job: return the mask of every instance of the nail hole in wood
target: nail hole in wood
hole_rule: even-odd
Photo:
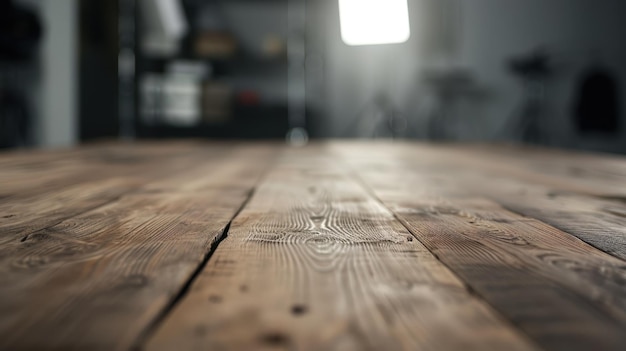
[[[279,333],[267,333],[269,334],[265,334],[262,338],[262,341],[268,344],[275,345],[279,345],[284,344],[286,343],[288,339],[286,338],[288,337],[283,334]]]
[[[299,316],[305,314],[307,311],[307,307],[304,305],[293,305],[291,311],[293,315]]]

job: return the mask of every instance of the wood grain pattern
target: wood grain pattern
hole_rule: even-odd
[[[625,262],[612,257],[567,234],[536,220],[511,213],[490,201],[468,196],[472,192],[499,187],[488,178],[484,179],[485,187],[467,189],[464,194],[448,184],[443,174],[436,178],[421,177],[419,172],[403,172],[410,162],[420,163],[424,158],[410,160],[412,156],[397,152],[398,159],[376,157],[384,151],[369,150],[368,157],[358,156],[362,151],[343,152],[355,169],[376,194],[420,240],[470,286],[542,346],[548,349],[578,349],[582,350],[595,349],[620,350],[626,342],[626,287],[623,283],[626,276]],[[457,168],[457,172],[449,174],[463,184],[467,169]],[[383,160],[384,167],[372,160]]]
[[[571,153],[561,152],[548,152],[544,155],[529,152],[529,158],[520,157],[519,153],[510,153],[509,158],[515,162],[492,161],[480,155],[471,158],[481,160],[480,164],[484,170],[479,175],[484,181],[479,182],[466,179],[462,183],[471,187],[478,185],[482,192],[512,211],[541,220],[571,234],[592,245],[619,258],[626,260],[626,198],[622,196],[626,183],[626,167],[612,158],[593,157],[584,154],[575,159]],[[521,170],[533,170],[541,176],[531,178],[526,174],[519,174]],[[484,178],[490,179],[490,189],[485,188]]]
[[[193,194],[143,194],[126,196],[119,201],[65,221],[53,227],[31,234],[10,258],[3,260],[0,282],[0,298],[3,302],[0,308],[0,349],[7,350],[33,349],[82,350],[109,350],[128,349],[150,322],[167,304],[193,272],[247,196],[240,193],[216,192]]]
[[[173,189],[192,192],[210,189],[228,189],[239,188],[250,189],[259,181],[259,174],[263,173],[270,168],[277,154],[278,145],[274,143],[256,143],[251,145],[234,145],[222,151],[214,152],[220,156],[218,161],[204,157],[194,157],[196,165],[174,175],[146,185],[142,190],[149,191],[166,191]]]
[[[65,187],[105,180],[116,177],[132,176],[146,181],[161,176],[165,176],[170,172],[192,167],[200,157],[224,157],[220,149],[226,149],[226,146],[221,144],[210,147],[209,151],[193,143],[174,143],[163,145],[152,143],[139,143],[137,144],[105,144],[58,151],[41,151],[27,154],[19,153],[0,154],[0,199],[7,201],[41,197],[50,192],[54,192]]]
[[[103,143],[56,151],[0,153],[0,350],[86,350],[326,349],[497,350],[622,350],[626,336],[626,160],[621,157],[512,146],[453,145],[406,142],[327,142],[294,149],[276,143],[180,141],[173,142]]]
[[[212,188],[222,188],[250,190],[276,154],[276,147],[271,145],[264,146],[239,144],[194,145],[175,143],[169,149],[152,145],[124,146],[106,145],[102,148],[61,152],[62,157],[55,154],[51,160],[41,159],[39,155],[30,163],[46,170],[46,174],[53,174],[52,178],[40,179],[41,183],[32,185],[33,179],[38,179],[36,175],[25,173],[22,166],[12,167],[8,166],[4,176],[7,181],[4,189],[28,187],[33,189],[5,197],[0,204],[0,245],[11,245],[21,240],[30,233],[58,223],[62,220],[108,203],[130,192],[194,191]],[[0,158],[7,163],[15,157]],[[22,161],[19,165],[30,162]],[[233,170],[240,172],[234,175]]]
[[[15,218],[8,216],[2,233],[11,240],[0,245],[0,350],[50,349],[61,350],[127,350],[137,342],[142,334],[189,280],[236,212],[243,204],[271,158],[272,151],[268,150],[247,165],[246,182],[237,183],[237,179],[220,179],[226,176],[218,170],[232,161],[219,148],[208,153],[202,147],[194,151],[194,164],[184,161],[191,170],[201,160],[210,164],[216,170],[195,175],[198,188],[188,192],[181,183],[162,189],[150,188],[150,184],[160,184],[160,180],[149,182],[172,172],[180,175],[179,161],[164,158],[161,162],[163,169],[155,175],[128,176],[69,186],[60,191],[49,191],[39,198],[18,198],[3,204],[3,208],[20,215]],[[230,181],[233,186],[223,189],[211,189],[201,185]],[[24,237],[14,241],[16,233]],[[237,149],[242,146],[232,145],[228,149]],[[141,167],[142,172],[152,168]]]
[[[501,216],[502,211],[496,207],[488,211],[477,211],[476,204],[464,204],[457,199],[454,206],[433,203],[405,203],[401,206],[410,210],[394,210],[405,225],[435,254],[484,298],[545,348],[559,350],[620,350],[626,341],[624,316],[626,296],[622,282],[625,276],[623,263],[604,257],[595,257],[599,252],[578,242],[573,242],[568,235],[531,220],[527,221],[515,216]]]
[[[389,172],[379,181],[372,179],[376,184],[379,191],[389,188],[391,192],[409,191],[412,184],[436,184],[438,194],[451,198],[458,197],[475,197],[488,198],[515,212],[525,216],[535,218],[554,226],[598,248],[619,258],[626,260],[626,202],[620,200],[618,196],[593,195],[591,190],[576,192],[569,182],[545,181],[545,176],[528,177],[528,171],[519,173],[520,166],[515,164],[522,162],[527,163],[519,153],[513,153],[510,148],[505,148],[511,155],[510,162],[504,159],[492,160],[484,149],[481,154],[457,148],[427,147],[416,148],[410,145],[396,145],[380,153],[381,157],[368,159],[367,163],[361,162],[361,169],[382,169],[387,167],[395,171]],[[546,151],[552,158],[553,169],[565,169],[594,164],[593,159],[581,158],[584,162],[575,162],[570,153],[565,153],[565,159],[554,158],[564,152]],[[615,158],[608,158],[615,174],[619,173],[619,168]],[[384,159],[386,154],[396,155],[393,159]],[[603,184],[602,178],[597,178],[594,183]],[[587,182],[592,183],[593,178],[589,178]],[[367,154],[376,153],[376,149]],[[626,178],[621,182],[626,185]],[[497,154],[505,154],[502,150]]]
[[[33,158],[22,159],[10,154],[0,158],[0,162],[5,167],[0,175],[4,182],[0,182],[0,190],[4,195],[0,204],[0,245],[10,245],[23,239],[26,235],[112,201],[151,182],[174,173],[193,168],[201,154],[197,147],[190,149],[174,144],[172,150],[166,151],[161,147],[144,146],[130,147],[103,146],[102,148],[70,150],[51,154],[50,160],[45,158],[46,153],[36,153]],[[223,157],[218,149],[211,153],[215,157]]]
[[[323,149],[289,151],[260,186],[251,201],[232,224],[228,236],[221,244],[186,296],[148,342],[146,350],[266,349],[274,348],[319,350],[346,349],[511,350],[534,349],[524,337],[509,327],[488,307],[469,293],[461,282],[416,240],[382,207],[336,165],[336,160],[324,154]]]
[[[626,198],[626,190],[623,185],[626,180],[626,165],[622,157],[602,154],[586,153],[552,149],[527,147],[508,147],[490,148],[483,146],[479,147],[462,148],[470,157],[489,162],[493,165],[505,166],[528,178],[568,191],[572,191],[581,193],[622,199]]]

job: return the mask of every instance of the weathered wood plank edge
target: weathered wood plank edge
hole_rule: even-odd
[[[492,308],[525,336],[543,348],[551,350],[571,349],[587,349],[588,345],[580,344],[574,340],[568,340],[541,337],[541,333],[534,335],[530,332],[525,330],[523,326],[516,324],[512,318],[514,313],[502,307],[497,295],[492,294],[480,284],[470,281],[464,268],[462,268],[463,264],[451,265],[446,262],[446,258],[433,251],[431,244],[422,240],[412,224],[412,220],[405,217],[404,213],[399,213],[392,207],[393,201],[389,202],[380,197],[375,188],[359,175],[355,165],[348,162],[347,155],[338,148],[336,152],[344,160],[344,164],[355,178],[373,198],[390,211],[396,219],[444,265],[464,283],[469,291]],[[608,350],[619,349],[615,346],[620,344],[620,340],[626,343],[626,338],[616,333],[616,323],[623,323],[623,320],[616,319],[617,315],[606,314],[607,310],[603,310],[594,304],[588,304],[592,309],[605,314],[612,322],[604,326],[611,326],[612,332],[608,332],[605,336],[612,336],[611,341],[596,338],[595,342],[605,341],[603,345],[598,344],[596,349]],[[597,248],[574,235],[563,232],[571,237],[598,252],[609,255],[605,251]],[[557,284],[553,286],[558,290],[563,289],[562,293],[574,293],[574,300],[580,298],[578,292],[569,291],[566,285]],[[550,225],[538,219],[532,218],[532,220],[550,227]],[[546,282],[555,283],[545,275]],[[584,338],[579,341],[591,342],[589,338]],[[491,202],[498,204],[503,209],[505,208],[495,200]],[[583,298],[580,302],[591,302]],[[603,329],[597,329],[597,333]],[[471,286],[476,284],[476,287]]]
[[[173,293],[173,297],[169,304],[166,303],[162,312],[160,307],[156,312],[157,317],[153,320],[151,315],[149,318],[148,327],[144,330],[149,331],[151,324],[158,324],[158,319],[161,314],[167,315],[168,309],[175,305],[178,299],[178,295],[183,295],[195,277],[197,271],[201,270],[202,265],[207,263],[212,253],[227,233],[232,221],[245,205],[252,195],[256,186],[271,167],[273,159],[280,153],[277,148],[270,151],[269,156],[265,160],[264,166],[253,172],[256,176],[251,185],[247,183],[237,187],[227,187],[226,191],[243,190],[246,192],[241,192],[242,200],[231,216],[213,239],[213,241],[198,261],[198,267],[192,266],[193,271],[187,279],[182,280]],[[211,186],[201,189],[180,189],[176,188],[150,189],[145,185],[155,184],[160,181],[174,177],[179,173],[181,169],[177,169],[176,171],[167,173],[158,177],[153,177],[143,184],[134,184],[132,188],[126,190],[107,200],[92,207],[81,209],[80,211],[56,220],[55,222],[35,230],[31,230],[30,234],[52,228],[64,222],[81,216],[104,207],[112,206],[126,197],[140,196],[161,195],[180,193],[212,193],[218,190]],[[135,339],[139,340],[143,332],[139,332],[137,337],[133,336],[123,349],[125,350],[132,349],[133,345],[139,343]],[[205,165],[188,164],[187,166],[195,170],[201,170]],[[28,234],[15,244],[19,245],[24,238],[28,239]],[[224,161],[213,167],[226,164]],[[229,154],[227,158],[231,158],[232,154]],[[176,292],[180,285],[180,291]],[[233,146],[240,146],[238,143]]]
[[[568,175],[542,174],[537,164],[545,161],[537,158],[544,157],[537,152],[567,156],[563,164],[555,168],[562,170],[568,166],[575,166],[575,153],[543,148],[537,148],[529,160],[509,162],[494,162],[499,157],[520,157],[527,148],[518,147],[490,152],[486,149],[470,146],[466,149],[452,148],[456,145],[445,145],[435,148],[431,145],[420,145],[431,153],[436,152],[437,158],[426,158],[426,166],[434,161],[437,166],[433,171],[427,170],[422,161],[412,158],[402,159],[408,163],[401,169],[413,171],[416,162],[420,162],[419,173],[426,173],[426,177],[453,179],[454,195],[486,197],[499,204],[502,208],[521,216],[533,218],[558,229],[581,240],[595,248],[621,260],[626,261],[626,222],[626,201],[621,196],[602,195],[603,192],[593,191],[588,187],[571,188],[572,181]],[[468,181],[467,176],[459,179],[436,168],[450,161],[468,170],[475,179]],[[623,159],[617,157],[604,158],[599,161],[611,161],[613,167],[626,165]],[[404,151],[414,151],[418,144],[410,143],[401,143],[395,148]],[[555,202],[562,197],[567,197],[568,206],[562,206]],[[529,170],[525,169],[521,164],[534,164]],[[475,181],[477,175],[490,181]],[[554,180],[563,178],[566,184],[562,185]],[[570,206],[570,203],[586,204],[583,206]],[[587,161],[593,155],[584,155]],[[472,189],[465,191],[458,191],[465,188]],[[466,157],[458,157],[460,152]],[[549,183],[545,179],[553,179]],[[541,200],[534,203],[533,199]],[[440,159],[446,160],[443,164]]]
[[[152,334],[154,334],[159,327],[180,302],[184,300],[190,288],[207,265],[220,244],[228,237],[228,233],[233,222],[248,204],[255,193],[256,185],[246,196],[245,200],[229,221],[220,235],[216,237],[203,259],[198,265],[194,271],[184,283],[178,293],[174,295],[170,302],[154,317],[153,321],[148,324],[142,333],[137,337],[137,339],[129,349],[135,351],[143,350],[145,344]]]
[[[621,231],[613,229],[613,235],[609,235],[608,242],[606,237],[593,233],[589,233],[585,227],[589,225],[600,224],[608,230],[615,228],[616,222],[598,215],[608,214],[610,216],[624,217],[626,213],[626,199],[620,195],[608,195],[601,191],[595,191],[587,185],[575,186],[577,180],[565,175],[544,174],[527,170],[520,166],[486,160],[484,156],[514,157],[526,148],[517,148],[490,152],[483,148],[470,148],[462,151],[471,157],[472,162],[461,161],[463,165],[475,171],[479,170],[486,175],[488,170],[498,176],[516,180],[519,184],[532,189],[547,189],[546,193],[551,198],[558,196],[570,196],[581,201],[602,204],[602,207],[613,207],[619,210],[611,212],[598,209],[592,221],[587,217],[584,226],[578,226],[564,225],[565,221],[560,217],[566,215],[570,216],[583,215],[591,216],[590,210],[576,210],[559,208],[555,205],[541,207],[525,205],[524,196],[493,192],[486,197],[499,204],[504,209],[524,217],[529,217],[554,227],[586,243],[591,246],[612,256],[626,262],[626,238],[620,235]],[[552,153],[563,154],[570,158],[575,157],[574,153],[542,148],[531,149],[536,153],[540,151]],[[536,159],[537,155],[532,156],[536,157],[524,162],[531,164],[536,164],[542,161]],[[620,161],[616,156],[608,159],[613,162]],[[557,179],[561,179],[565,182],[560,185]],[[559,215],[558,211],[565,211]],[[585,155],[588,157],[596,155]]]
[[[80,208],[63,216],[58,216],[50,221],[42,219],[48,217],[41,213],[37,213],[36,220],[43,223],[33,225],[30,221],[28,227],[17,230],[13,228],[6,228],[0,219],[0,244],[18,243],[23,241],[35,232],[48,229],[66,221],[120,200],[125,196],[147,192],[154,193],[159,193],[183,190],[179,189],[152,189],[151,186],[156,185],[169,179],[174,179],[183,169],[187,173],[201,170],[207,165],[194,163],[194,156],[199,156],[202,148],[194,151],[186,158],[173,166],[164,173],[138,177],[128,173],[123,173],[95,181],[80,181],[53,191],[54,194],[62,193],[70,188],[86,187],[92,191],[100,192],[80,202],[93,201],[93,205]],[[63,157],[70,153],[76,153],[99,152],[100,148],[92,144],[88,149],[72,149],[46,152],[58,157]],[[233,150],[229,151],[228,157],[241,151],[249,144],[232,142]],[[13,204],[32,206],[32,201],[40,201],[36,199],[17,199]],[[275,151],[272,157],[276,157],[279,152]],[[221,158],[222,163],[225,163],[227,158]],[[268,165],[261,173],[270,169]],[[149,167],[159,166],[154,164]],[[140,147],[145,146],[140,143]],[[207,145],[201,144],[205,148]]]
[[[207,336],[208,330],[216,334],[212,337],[218,337],[218,335],[225,335],[224,338],[229,341],[221,345],[228,349],[255,349],[257,348],[243,347],[237,343],[240,339],[257,342],[269,343],[275,346],[286,346],[287,349],[300,349],[292,344],[293,340],[282,331],[276,331],[282,328],[291,329],[280,323],[281,318],[302,318],[300,317],[290,317],[286,314],[282,316],[282,312],[275,314],[271,313],[277,323],[278,327],[274,326],[267,326],[267,324],[261,324],[261,329],[258,325],[251,321],[252,325],[245,322],[251,319],[247,318],[241,321],[243,324],[238,326],[228,322],[225,330],[216,331],[213,327],[210,327],[205,324],[194,326],[194,323],[197,323],[204,318],[208,318],[216,313],[216,310],[212,310],[212,307],[218,307],[217,304],[222,308],[222,313],[225,311],[223,305],[224,301],[222,298],[223,291],[221,290],[224,286],[214,281],[210,284],[206,281],[202,282],[202,279],[211,279],[206,277],[223,276],[218,274],[207,274],[200,277],[194,288],[192,289],[193,293],[188,296],[186,300],[187,304],[182,304],[178,307],[186,307],[186,310],[180,310],[173,313],[171,317],[177,317],[178,319],[170,320],[164,325],[170,329],[166,331],[160,330],[154,335],[161,338],[157,340],[151,338],[146,346],[149,349],[161,350],[159,349],[167,350],[172,349],[173,344],[178,346],[185,345],[189,348],[182,347],[182,349],[202,349],[202,347],[206,348],[208,340],[213,340],[211,337]],[[459,293],[461,290],[472,302],[471,306],[480,306],[479,310],[487,313],[482,316],[493,322],[497,322],[498,330],[506,330],[505,336],[509,337],[507,345],[510,349],[527,348],[533,349],[537,348],[535,343],[523,334],[517,332],[517,328],[509,328],[509,324],[508,321],[497,314],[494,315],[494,310],[489,304],[484,303],[482,299],[474,299],[474,295],[469,293],[460,279],[454,278],[455,274],[444,268],[445,266],[438,264],[430,270],[439,267],[447,273],[445,275],[451,279],[451,281],[458,282]],[[325,329],[326,326],[330,327],[333,323],[327,324],[331,321],[325,321],[324,324],[318,326],[309,324],[309,328],[307,328],[307,332],[300,333],[301,340],[306,340],[307,338],[302,336],[308,333],[314,337],[316,341],[322,345],[326,342],[330,342],[329,338],[333,335],[326,335],[328,330]],[[487,346],[494,346],[493,342],[497,337],[491,333],[487,333],[484,339],[477,338],[474,342],[461,345],[457,344],[456,347],[451,348],[439,347],[439,349],[476,349],[476,345],[480,345],[481,349],[491,349]],[[393,227],[397,224],[398,233],[402,232],[409,236],[406,240],[409,243],[404,245],[419,245],[413,239],[412,234],[405,229],[398,221],[391,216],[391,213],[384,210],[383,212],[389,214],[389,225]],[[444,340],[436,341],[434,345],[453,345],[455,340],[458,340],[468,336],[461,331],[458,334],[454,333]],[[232,291],[241,292],[247,292],[250,286],[248,281],[240,281],[231,285]],[[238,222],[234,221],[233,240],[248,240],[242,237],[236,238],[239,234],[240,237],[247,229],[242,226],[238,226]],[[367,191],[359,183],[355,182],[352,176],[350,176],[345,179],[350,179],[350,183],[354,184],[354,189],[359,189],[358,192],[362,193],[369,202],[371,199],[371,195],[368,195]],[[340,322],[341,318],[338,318],[337,324],[333,325],[341,325],[339,332],[348,339],[349,334],[355,333],[353,329],[345,327],[345,322]],[[409,335],[417,336],[419,340],[419,334],[423,336],[424,330],[420,330],[419,324],[410,324]],[[315,176],[305,172],[307,176],[301,179],[303,188],[305,192],[307,191],[312,194],[320,190],[315,190],[317,187],[306,187],[306,177],[310,177]],[[259,333],[260,337],[257,339],[251,339],[255,333],[250,333],[248,326],[252,329],[258,329],[258,331],[271,332],[269,339],[261,336],[264,333]],[[470,329],[473,327],[481,328],[478,326],[471,322],[467,322],[467,315],[463,315],[460,316],[461,325]],[[281,301],[277,304],[281,307],[276,310],[280,311],[288,312],[290,303],[288,302],[290,299],[286,297],[285,301]],[[276,178],[265,186],[270,186],[273,182],[275,189],[282,189],[285,185],[280,182],[280,178]],[[254,203],[255,199],[251,200],[252,204],[245,208],[253,212],[255,211],[259,211],[259,203]],[[296,302],[297,304],[293,305],[291,314],[296,315],[302,314],[293,308],[300,306],[303,301],[298,299],[290,302]],[[221,254],[225,255],[222,250],[228,250],[229,244],[227,240],[218,250],[217,255]],[[235,268],[241,268],[236,266],[231,266],[229,265],[239,261],[228,256],[229,269],[235,271]],[[442,325],[435,320],[422,320],[427,326],[432,324],[441,326]],[[345,201],[354,202],[355,196],[352,192],[347,192],[350,194]],[[228,332],[228,328],[234,328],[230,330],[241,330],[243,333],[235,333],[235,337]],[[336,173],[330,171],[329,176],[333,179],[339,179]],[[378,205],[376,201],[371,201],[371,203],[374,207],[383,209],[385,207]],[[356,346],[362,344],[348,344],[358,348],[342,348],[345,349],[368,349],[367,347],[359,348]],[[379,348],[368,348],[371,349],[396,349],[388,344],[385,348],[381,348],[379,344]],[[421,252],[428,257],[432,257],[431,253],[425,249]],[[183,329],[192,334],[183,334],[179,331],[175,331],[179,328]],[[305,347],[302,349],[326,349],[324,348],[318,348],[307,344],[309,347]],[[311,217],[311,220],[320,220],[323,216],[314,215],[315,218]],[[288,243],[289,241],[278,240],[273,242],[281,243],[281,248],[284,243]],[[427,316],[429,312],[434,312],[427,307],[424,312]],[[259,193],[263,193],[263,185],[259,184]],[[207,314],[205,309],[210,309],[214,313]],[[320,335],[315,335],[316,331],[321,327]],[[174,335],[180,340],[169,340]],[[310,313],[308,307],[305,307],[304,313]],[[270,243],[277,239],[268,238],[268,242]],[[403,244],[405,240],[404,238],[396,244]],[[365,337],[360,333],[356,334],[362,339]],[[452,325],[448,331],[454,330],[453,325],[456,323],[452,323]],[[419,300],[420,293],[413,296]],[[236,245],[230,242],[231,250]],[[220,261],[218,256],[214,262],[215,264]],[[334,165],[338,163],[336,159],[331,162]],[[200,343],[193,345],[194,340],[200,341],[198,342]],[[339,339],[339,336],[335,336],[331,339]],[[358,233],[360,231],[352,228],[353,231]],[[318,177],[322,176],[322,173],[315,175]],[[433,262],[438,262],[433,256]],[[411,315],[411,312],[404,312],[408,315]],[[497,350],[505,349],[502,347],[497,348]],[[248,217],[242,214],[241,217],[247,218]],[[276,308],[276,303],[274,303],[273,308]],[[267,196],[267,188],[264,195]],[[249,219],[241,219],[245,222]],[[285,233],[281,233],[281,235],[288,235]],[[412,265],[416,262],[412,260]],[[388,317],[383,318],[388,321]],[[424,349],[429,349],[426,345]],[[272,231],[264,234],[273,233]],[[474,322],[481,319],[477,318]],[[384,230],[379,230],[380,232],[384,232]],[[217,267],[213,267],[213,269],[218,269]],[[206,303],[208,305],[203,305],[202,303]],[[283,303],[288,306],[282,306]],[[315,326],[319,328],[310,328]],[[434,344],[425,344],[431,346]],[[506,341],[505,337],[501,338]],[[315,235],[319,235],[319,233],[315,233]],[[292,323],[296,323],[295,319]],[[167,342],[171,342],[168,346]],[[230,311],[230,308],[225,309]],[[184,320],[187,324],[183,323]],[[340,189],[344,189],[342,186]],[[241,272],[242,270],[236,270]],[[251,304],[255,306],[257,304]],[[382,335],[378,335],[380,338]],[[434,349],[438,349],[436,346]],[[430,341],[433,342],[432,338]]]
[[[190,144],[184,147],[178,144],[165,144],[173,146],[168,150],[147,148],[143,143],[115,146],[103,144],[64,150],[47,151],[46,156],[34,151],[16,158],[14,163],[5,161],[12,159],[0,154],[0,165],[4,172],[0,172],[0,179],[8,182],[0,185],[0,198],[12,201],[38,197],[67,187],[115,177],[124,177],[136,176],[133,178],[149,180],[163,168],[163,161],[170,163],[168,169],[189,167],[185,163],[189,163],[195,154],[201,155],[202,149],[197,147],[192,149]],[[38,171],[46,170],[46,174],[40,174],[35,178],[21,174],[25,169]],[[8,184],[12,184],[10,188],[6,188]]]
[[[438,259],[453,271],[478,295],[482,297],[494,309],[507,316],[510,322],[545,349],[552,350],[620,350],[626,341],[620,330],[624,329],[623,319],[610,313],[606,306],[599,305],[588,296],[584,295],[543,272],[533,272],[527,276],[520,276],[515,269],[508,270],[504,267],[479,273],[474,272],[468,262],[454,263],[454,259],[440,242],[428,240],[422,242],[419,238],[421,235],[418,221],[410,216],[398,215],[398,220],[421,242],[430,250],[438,250],[442,253],[431,251]],[[456,240],[474,245],[482,246],[480,240],[461,235]],[[541,320],[542,316],[546,320],[552,319],[561,324],[560,332],[550,328],[549,324]],[[495,286],[513,276],[518,277],[500,291]],[[486,245],[480,249],[486,252],[493,248]],[[514,258],[506,252],[502,257]],[[578,326],[580,333],[574,332]],[[458,233],[463,229],[454,229]]]
[[[146,186],[171,177],[184,168],[181,165],[176,168],[163,174],[155,175],[151,175],[142,183],[141,179],[128,174],[123,174],[94,182],[90,181],[83,181],[55,190],[54,193],[61,193],[72,187],[84,187],[92,191],[96,189],[99,193],[82,201],[83,204],[87,200],[94,202],[92,206],[81,206],[74,211],[70,211],[65,215],[59,216],[39,225],[35,225],[31,228],[25,228],[16,232],[14,230],[5,228],[0,223],[0,229],[3,229],[0,238],[0,243],[7,243],[13,240],[17,239],[22,242],[30,235],[36,232],[43,230],[48,229],[65,221],[118,201],[125,196],[139,193],[145,190]],[[18,199],[12,205],[16,204],[21,205],[27,204],[31,207],[33,202],[40,201],[36,198],[34,199]],[[40,213],[37,216],[37,220],[42,221],[46,216]],[[192,168],[201,168],[201,165],[190,164]],[[17,237],[8,238],[5,236],[12,236],[14,231]]]
[[[124,206],[156,203],[168,223],[174,223],[155,234],[149,224],[164,223],[160,216],[145,217],[145,211],[131,214],[128,218],[139,218],[126,230],[111,229],[120,235],[108,236],[111,249],[103,249],[107,245],[90,247],[65,264],[62,256],[51,254],[49,265],[44,256],[42,269],[34,268],[34,274],[23,280],[18,272],[3,276],[3,303],[0,307],[3,312],[0,330],[0,349],[22,350],[37,349],[75,349],[128,350],[141,332],[176,294],[192,274],[247,197],[243,192],[219,201],[220,192],[216,192],[217,197],[213,198],[198,194],[180,194],[178,199],[187,199],[202,207],[200,220],[194,224],[194,211],[185,210],[168,214],[168,199],[152,194],[141,194],[127,197],[123,205],[112,204],[100,212],[99,217],[112,210],[123,213]],[[94,217],[79,217],[67,228],[79,235],[102,236],[112,224],[108,221],[95,230],[85,229]],[[34,242],[47,240],[48,234],[54,241],[55,233],[66,232],[62,226],[33,238]],[[224,203],[228,212],[212,214],[210,207],[213,202]],[[70,317],[65,321],[80,320],[81,324],[59,323],[59,315]],[[115,242],[150,244],[146,246],[130,245],[115,245]],[[129,258],[129,269],[120,269],[120,263],[126,263]],[[23,257],[14,260],[29,259],[28,253],[23,253]],[[28,272],[30,268],[17,266],[19,270]],[[56,246],[62,248],[66,241],[61,240]],[[182,237],[181,245],[175,245],[178,237]],[[181,260],[180,264],[172,264],[167,261]],[[21,294],[20,287],[31,287]],[[202,218],[212,218],[204,224]],[[47,282],[51,283],[50,289],[45,289]],[[78,245],[84,245],[85,241],[78,240]],[[102,310],[102,306],[113,307]]]
[[[53,222],[51,222],[45,226],[31,231],[25,234],[20,238],[19,242],[25,242],[32,235],[38,232],[47,230],[75,217],[77,217],[84,214],[101,208],[109,205],[119,201],[124,196],[128,195],[128,193],[124,194],[120,194],[95,205],[90,207],[86,207],[83,211],[77,212],[67,216],[58,218]]]
[[[139,336],[129,349],[133,351],[139,351],[144,350],[146,344],[150,338],[158,329],[175,308],[184,300],[192,286],[208,264],[221,243],[228,237],[228,233],[233,222],[246,207],[255,194],[257,188],[266,178],[271,170],[275,160],[286,151],[278,151],[274,153],[272,160],[269,163],[256,179],[255,183],[247,194],[245,199],[226,225],[220,236],[215,239],[210,248],[205,255],[204,259],[200,262],[192,274],[182,286],[180,290],[164,308],[154,318]]]
[[[397,213],[380,199],[371,186],[363,179],[356,172],[348,163],[345,163],[347,172],[364,191],[369,194],[371,198],[389,211],[398,222],[440,262],[444,266],[462,283],[467,293],[490,308],[495,317],[499,319],[502,324],[514,331],[531,345],[539,349],[545,350],[545,348],[536,341],[532,336],[515,324],[501,312],[499,308],[491,303],[468,283],[463,277],[459,275],[453,267],[439,257],[439,254],[431,250],[427,244],[423,242],[411,229],[403,219],[399,217]],[[341,158],[343,156],[337,155]]]
[[[555,220],[548,216],[539,216],[533,213],[529,210],[522,209],[518,207],[507,205],[493,199],[494,203],[495,202],[505,210],[520,216],[532,218],[545,224],[553,227],[577,239],[594,248],[626,263],[626,256],[623,250],[619,247],[612,247],[602,243],[594,238],[587,237],[581,234],[580,229],[576,230],[571,229],[564,226],[560,222]]]
[[[617,201],[623,204],[626,199],[624,190],[613,185],[619,185],[619,181],[615,178],[624,177],[623,172],[602,166],[604,166],[600,155],[589,155],[542,148],[531,149],[525,152],[524,148],[498,149],[490,151],[484,148],[470,148],[457,149],[455,152],[463,154],[495,171],[498,170],[512,177],[566,191],[610,201]],[[613,179],[605,179],[602,183],[567,173],[563,166],[574,167],[578,168],[574,160],[579,162],[586,161],[589,167],[595,167],[601,170],[602,175],[610,174]],[[546,172],[541,169],[541,165],[546,165],[547,159],[546,155],[558,155],[565,160],[565,164],[556,164],[553,169]],[[609,159],[605,158],[604,161],[609,160],[613,162],[620,161],[616,156]],[[506,160],[515,160],[512,162],[493,162]],[[525,159],[515,158],[524,155]],[[529,170],[526,166],[533,166]]]
[[[245,199],[226,225],[221,234],[213,242],[203,258],[194,271],[181,287],[179,291],[171,300],[154,318],[138,336],[136,341],[131,345],[129,349],[135,351],[143,350],[146,343],[175,308],[178,304],[184,300],[191,287],[205,268],[222,242],[228,237],[228,233],[233,222],[246,207],[254,195],[257,187],[264,181],[272,167],[274,161],[285,151],[276,151],[273,155],[269,163],[256,179],[255,183],[247,193]],[[166,179],[166,176],[161,179]],[[155,181],[150,184],[155,184]]]

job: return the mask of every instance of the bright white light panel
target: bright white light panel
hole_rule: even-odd
[[[410,36],[410,27],[407,0],[339,0],[339,5],[341,32],[342,39],[347,44],[352,46],[402,43],[407,41]]]

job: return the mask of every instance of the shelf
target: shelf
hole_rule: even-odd
[[[169,64],[180,60],[211,64],[211,73],[207,80],[230,86],[235,94],[247,90],[259,92],[261,105],[253,106],[232,106],[232,118],[224,123],[203,124],[185,127],[166,125],[146,125],[139,117],[136,122],[138,137],[169,137],[178,138],[193,137],[222,138],[226,139],[241,138],[263,139],[270,138],[284,138],[288,130],[287,92],[289,63],[284,42],[280,41],[281,46],[272,46],[262,45],[263,39],[252,36],[253,40],[225,24],[221,42],[219,30],[212,31],[201,26],[199,22],[191,18],[189,32],[181,42],[180,51],[175,55],[168,57],[152,56],[144,52],[138,52],[138,76],[148,73],[166,73]],[[285,9],[290,0],[182,0],[187,13],[194,14],[206,5],[216,4],[220,7],[232,4],[285,4]],[[214,47],[197,46],[200,39],[228,45],[228,50]],[[199,53],[213,54],[220,52],[229,53],[226,57],[200,55]],[[272,29],[268,34],[280,33],[280,38],[288,36],[281,30]],[[269,18],[268,27],[273,28],[273,18]],[[240,21],[235,24],[246,25]]]
[[[277,106],[259,105],[257,106],[238,106],[233,110],[233,118],[222,123],[203,123],[191,126],[177,126],[161,124],[157,125],[147,125],[140,122],[138,127],[139,137],[174,138],[200,138],[204,137],[209,138],[238,139],[269,139],[284,138],[289,128],[286,106],[276,105]]]
[[[245,55],[239,55],[232,58],[217,58],[213,59],[186,55],[181,55],[174,58],[145,57],[146,65],[153,68],[149,70],[164,71],[166,64],[176,60],[185,60],[205,62],[209,63],[212,67],[213,75],[218,76],[224,76],[246,74],[253,76],[257,76],[261,73],[274,75],[279,74],[287,74],[288,62],[286,58],[270,58],[256,57]]]

